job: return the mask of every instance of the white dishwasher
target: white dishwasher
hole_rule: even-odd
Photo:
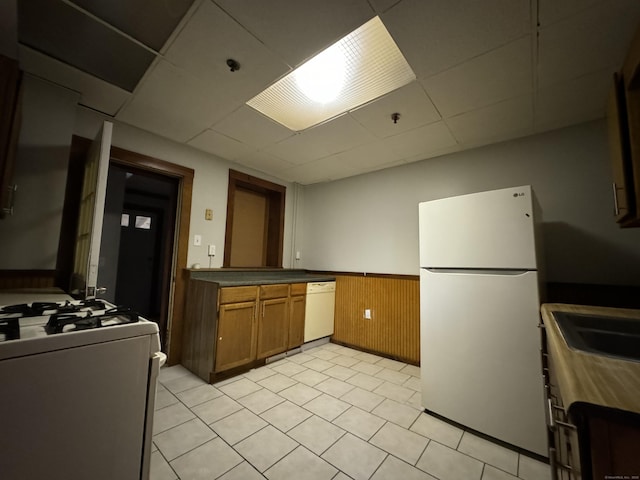
[[[327,282],[308,283],[306,293],[305,323],[304,336],[304,342],[308,342],[314,340],[332,335],[334,332],[334,318],[336,281],[329,281]]]

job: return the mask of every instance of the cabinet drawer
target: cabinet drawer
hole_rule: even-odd
[[[220,304],[224,304],[241,302],[248,301],[254,301],[257,297],[257,286],[243,286],[241,287],[225,287],[220,289]]]
[[[288,297],[289,293],[289,284],[276,284],[272,285],[264,285],[260,286],[260,299],[281,298]]]
[[[305,295],[306,294],[307,284],[305,283],[293,283],[295,284],[291,284],[291,296]]]

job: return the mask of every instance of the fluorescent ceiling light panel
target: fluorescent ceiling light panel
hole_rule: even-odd
[[[416,76],[379,18],[374,18],[314,57],[246,103],[248,105],[290,129],[296,131],[300,131],[323,122],[382,96],[415,80]]]

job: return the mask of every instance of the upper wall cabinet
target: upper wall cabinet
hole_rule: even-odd
[[[608,114],[609,139],[613,171],[613,182],[612,189],[615,219],[621,227],[640,227],[640,31],[639,29],[632,43],[626,59],[621,71],[614,74],[613,84],[609,98],[607,116]]]
[[[12,183],[13,167],[15,161],[20,125],[20,95],[21,73],[16,60],[0,55],[0,189],[0,218],[13,214],[13,199],[17,187]]]

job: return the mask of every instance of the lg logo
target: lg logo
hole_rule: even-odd
[[[514,193],[513,196],[515,198],[520,197],[524,197],[525,195],[525,193],[521,192],[519,193]]]

